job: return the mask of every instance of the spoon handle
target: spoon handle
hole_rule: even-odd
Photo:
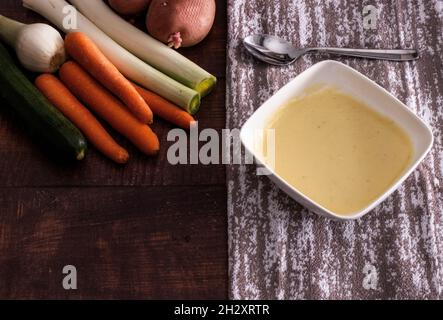
[[[307,51],[315,51],[323,53],[327,53],[331,54],[357,57],[374,59],[378,59],[398,61],[403,61],[414,60],[418,59],[419,55],[417,51],[418,50],[410,49],[361,49],[339,48],[330,48],[312,48]]]

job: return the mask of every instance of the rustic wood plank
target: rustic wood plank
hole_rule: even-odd
[[[175,298],[179,299],[222,298],[227,297],[227,282],[226,195],[224,186],[212,186],[192,187],[119,188],[0,188],[0,298],[126,298],[149,299]],[[63,278],[62,267],[70,264],[77,266],[78,276],[78,291],[65,291],[60,284]]]

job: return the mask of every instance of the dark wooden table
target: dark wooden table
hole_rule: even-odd
[[[29,137],[18,119],[1,103],[0,117],[0,298],[66,298],[173,299],[226,298],[228,294],[227,281],[227,232],[225,168],[221,166],[188,165],[172,166],[165,160],[169,144],[166,140],[167,132],[174,127],[158,119],[153,128],[163,143],[161,153],[157,158],[147,158],[114,132],[114,136],[132,155],[130,163],[124,167],[116,166],[91,148],[86,160],[76,164],[65,164],[51,157]],[[200,128],[214,128],[220,131],[225,125],[226,4],[224,0],[219,0],[216,23],[210,36],[199,46],[181,51],[187,56],[218,77],[219,83],[216,90],[204,101],[198,117]],[[21,1],[7,0],[0,3],[0,14],[26,22],[45,21],[37,15],[21,7]],[[78,273],[78,290],[65,291],[62,286],[63,268],[67,265],[75,265]]]

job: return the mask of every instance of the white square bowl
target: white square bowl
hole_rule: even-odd
[[[429,127],[400,101],[387,91],[376,83],[352,68],[336,61],[328,60],[316,64],[299,75],[282,88],[261,106],[248,120],[241,129],[240,137],[245,148],[255,157],[257,162],[265,166],[270,172],[269,178],[293,199],[319,215],[339,220],[351,220],[359,218],[366,214],[379,204],[398,188],[402,182],[406,179],[424,158],[431,149],[433,142],[433,135]],[[299,96],[308,89],[318,85],[332,86],[364,103],[369,107],[393,121],[405,131],[411,139],[414,149],[412,160],[402,176],[382,195],[362,210],[346,216],[337,214],[323,207],[299,191],[288,183],[268,166],[260,153],[256,152],[254,145],[255,141],[254,134],[265,129],[269,119],[288,101]]]

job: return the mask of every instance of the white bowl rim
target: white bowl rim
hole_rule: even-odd
[[[279,180],[278,182],[282,184],[287,188],[302,198],[307,202],[312,204],[327,214],[329,218],[342,221],[356,220],[367,214],[393,193],[405,181],[424,159],[431,150],[434,143],[434,137],[430,126],[420,118],[401,101],[391,93],[373,80],[351,67],[343,63],[333,60],[324,60],[313,65],[299,74],[276,92],[270,97],[258,108],[254,112],[243,125],[240,131],[240,138],[244,147],[249,153],[253,155],[257,163],[265,167],[271,173],[268,177],[272,181],[274,177]],[[335,213],[321,205],[307,196],[290,184],[273,170],[267,164],[260,160],[256,153],[251,149],[245,141],[246,129],[254,117],[258,110],[262,108],[269,101],[279,94],[280,91],[294,82],[298,77],[314,68],[319,68],[327,65],[336,65],[346,69],[356,76],[364,79],[383,92],[396,102],[425,129],[428,136],[429,141],[425,150],[413,163],[409,164],[409,169],[403,173],[401,177],[397,178],[393,185],[387,190],[373,201],[366,207],[354,213],[347,215],[342,215]],[[398,124],[399,122],[394,119],[390,119]],[[319,214],[317,211],[313,213]]]

